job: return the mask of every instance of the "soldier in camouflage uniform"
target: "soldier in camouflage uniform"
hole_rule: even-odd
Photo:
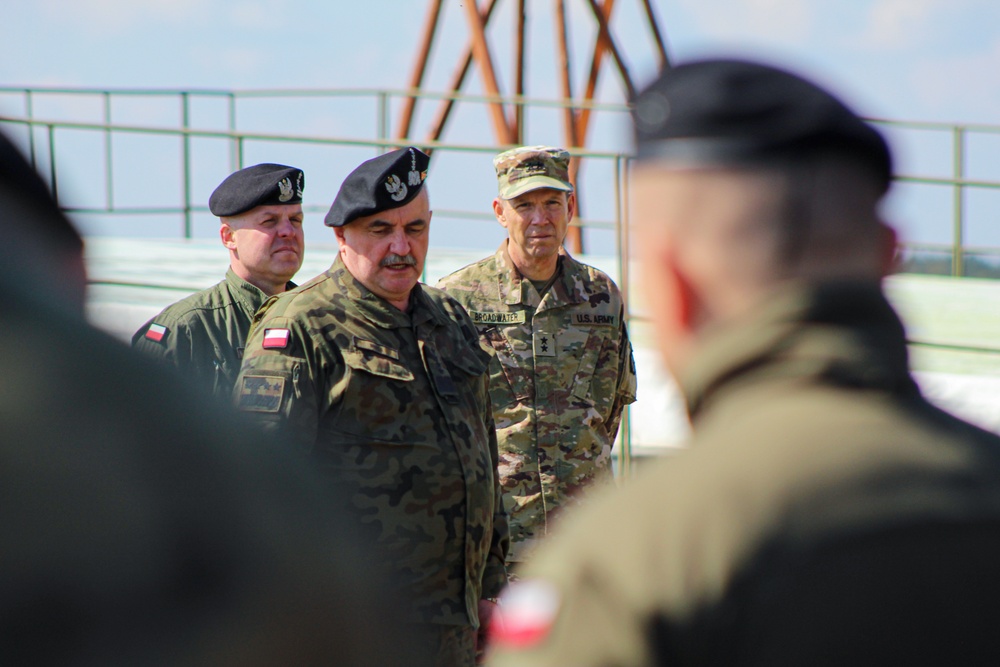
[[[631,349],[623,317],[624,309],[619,289],[606,274],[569,256],[561,246],[576,205],[568,170],[569,154],[561,149],[539,146],[515,148],[494,158],[500,193],[493,203],[494,213],[509,235],[494,255],[443,278],[438,286],[462,303],[472,316],[485,346],[495,352],[490,367],[490,387],[500,449],[500,471],[511,534],[510,564],[525,560],[536,540],[549,532],[556,511],[578,500],[585,487],[612,477],[611,453],[624,407],[635,400],[636,381]]]
[[[418,284],[426,253],[431,213],[424,181],[429,158],[415,148],[397,150],[365,162],[346,178],[324,222],[335,229],[341,254],[328,271],[296,289],[268,301],[255,318],[235,393],[236,404],[268,429],[285,429],[334,485],[349,491],[351,510],[385,550],[385,558],[412,599],[411,620],[427,629],[427,650],[440,665],[472,665],[476,658],[477,628],[487,625],[495,597],[506,582],[505,565],[508,537],[497,475],[497,447],[486,372],[490,356],[479,344],[476,328],[462,307],[441,291]]]
[[[268,297],[294,287],[291,280],[303,262],[302,198],[305,178],[301,170],[283,165],[265,163],[252,166],[233,173],[210,196],[209,207],[213,214],[220,217],[220,237],[230,256],[230,268],[221,282],[171,305],[142,326],[133,336],[132,345],[138,351],[199,382],[227,400],[231,394],[240,365],[247,333],[254,314]]]

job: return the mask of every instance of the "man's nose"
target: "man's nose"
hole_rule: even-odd
[[[389,249],[392,253],[403,256],[408,255],[410,251],[410,246],[409,239],[404,230],[398,230],[392,234]]]
[[[530,224],[537,225],[542,225],[551,221],[545,207],[533,207],[529,219]]]
[[[281,237],[289,237],[294,235],[295,227],[290,218],[282,217],[278,225],[278,235]]]

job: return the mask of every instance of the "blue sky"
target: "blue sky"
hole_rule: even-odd
[[[171,88],[283,88],[406,87],[428,3],[413,0],[300,0],[294,4],[230,0],[35,0],[4,7],[4,58],[0,60],[0,86],[57,86]],[[833,88],[865,115],[882,118],[969,123],[1000,123],[1000,2],[989,0],[659,0],[654,3],[673,61],[713,55],[752,56],[787,65]],[[259,131],[340,136],[373,132],[371,104],[307,113],[304,102],[292,108],[262,103],[240,119]],[[481,206],[485,212],[493,195],[488,155],[471,155],[442,170],[433,187],[436,207]],[[890,207],[908,238],[940,242],[951,237],[942,216],[950,210],[950,193],[942,188],[918,192],[902,187]],[[557,97],[550,0],[529,0],[529,96]],[[656,63],[637,0],[618,0],[612,24],[635,80],[641,84],[655,75]],[[902,173],[946,174],[951,162],[947,137],[908,132],[891,133]],[[426,88],[443,90],[467,36],[460,0],[446,0],[442,30],[434,49]],[[317,206],[330,201],[342,176],[365,155],[355,150],[330,167],[320,155],[294,154],[307,170],[307,195]],[[156,183],[167,182],[172,197],[176,179],[163,164],[177,149],[163,145],[165,160],[149,160],[159,147],[142,148],[123,169],[147,177],[115,188],[124,197],[156,196]],[[570,14],[571,72],[578,87],[586,73],[582,65],[593,40],[594,28],[584,0],[565,0]],[[66,157],[66,192],[85,201],[89,191],[101,190],[86,162],[89,154],[101,151],[99,142],[81,136],[74,161]],[[1000,195],[976,193],[969,197],[969,241],[1000,245],[993,220]],[[970,140],[967,163],[970,177],[1000,180],[1000,138],[980,135]],[[501,85],[509,86],[512,0],[500,0],[490,34],[494,41]],[[484,110],[478,109],[458,115],[445,138],[460,143],[488,145],[494,142]],[[170,123],[177,109],[146,100],[120,104],[119,122]],[[39,116],[100,120],[96,101],[60,98],[35,108]],[[627,127],[621,117],[609,117],[596,123],[590,145],[605,150],[627,150]],[[529,120],[528,142],[561,143],[557,116],[552,113]],[[199,162],[195,196],[205,199],[225,166],[219,157],[206,157]],[[622,101],[622,91],[614,72],[606,64],[600,89],[603,101]],[[23,102],[17,95],[1,95],[0,114],[20,115]],[[217,111],[207,105],[196,114],[195,124],[218,127]],[[281,160],[260,146],[248,155],[248,161]],[[425,132],[432,106],[418,118],[418,134]],[[591,197],[590,213],[603,217],[602,204]],[[484,231],[489,246],[499,230]],[[477,77],[466,90],[481,91]]]

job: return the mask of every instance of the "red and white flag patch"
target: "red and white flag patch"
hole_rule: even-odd
[[[512,649],[528,648],[537,644],[548,636],[555,622],[561,608],[561,597],[555,586],[547,581],[539,579],[527,579],[511,583],[500,596],[500,606],[495,612],[489,626],[490,644]]]
[[[145,334],[145,338],[157,342],[161,342],[166,335],[168,330],[165,326],[155,323],[151,323]]]
[[[287,347],[290,337],[290,330],[286,328],[269,328],[264,331],[262,347],[266,349],[282,349]]]

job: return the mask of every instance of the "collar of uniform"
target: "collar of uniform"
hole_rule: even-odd
[[[510,256],[508,249],[509,239],[504,239],[495,255],[498,268],[498,288],[500,300],[509,305],[523,304],[537,309],[540,303],[536,290],[528,287],[531,283],[522,276]],[[581,303],[590,299],[578,271],[572,270],[577,263],[561,248],[557,270],[562,274],[551,287],[549,293],[556,304]]]
[[[500,300],[508,305],[523,304],[536,306],[537,304],[526,303],[523,286],[524,280],[510,257],[508,250],[509,239],[504,239],[500,245],[496,253],[498,292]]]
[[[249,313],[252,316],[269,297],[261,290],[256,286],[246,281],[237,275],[230,266],[225,277],[226,282],[230,289],[231,294],[240,302]],[[289,281],[286,285],[286,291],[296,287],[295,283]]]
[[[765,304],[745,319],[706,331],[696,353],[677,378],[693,419],[729,388],[775,378],[825,378],[834,383],[884,389],[896,392],[917,392],[917,388],[909,374],[905,334],[902,324],[879,288],[869,284],[837,283],[814,286],[796,286],[787,288],[769,298]]]
[[[425,308],[416,307],[412,305],[423,303],[420,282],[416,284],[410,296],[411,312],[404,312],[373,293],[352,275],[344,264],[339,254],[328,272],[342,293],[346,295],[359,313],[375,325],[385,328],[396,328],[409,327],[423,320]]]

